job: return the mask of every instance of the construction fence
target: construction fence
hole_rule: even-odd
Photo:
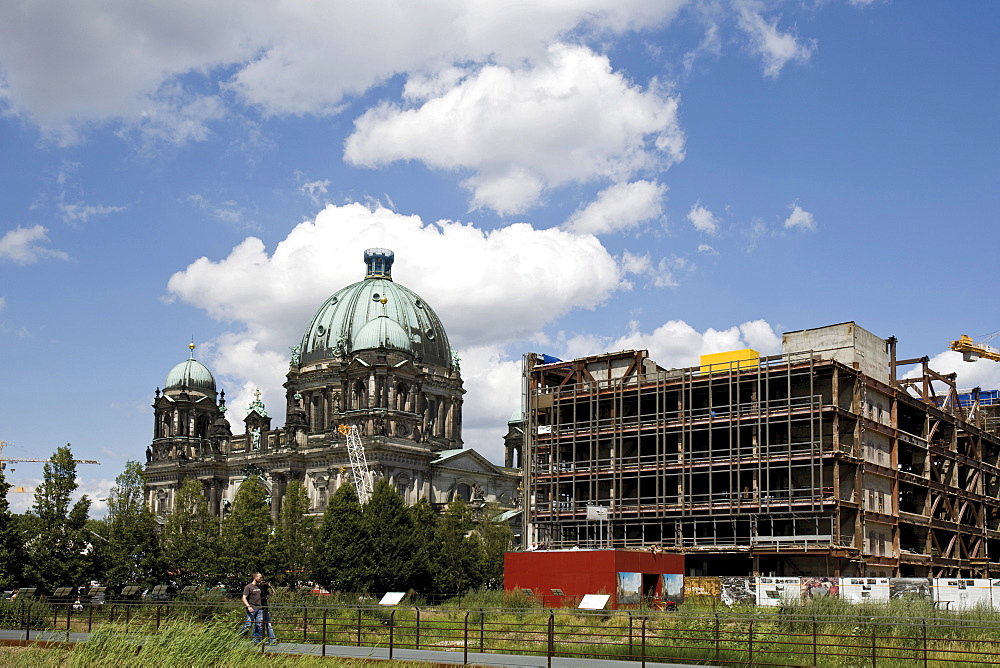
[[[674,588],[681,591],[681,600],[715,600],[726,604],[747,603],[770,607],[811,601],[823,598],[838,598],[853,602],[887,602],[894,599],[925,600],[944,610],[969,610],[977,608],[1000,610],[1000,579],[956,578],[810,577],[705,577],[670,575],[673,580],[682,579],[682,586]]]

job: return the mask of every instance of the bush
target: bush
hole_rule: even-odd
[[[24,629],[27,622],[28,628],[36,630],[49,628],[52,617],[52,610],[49,605],[34,599],[0,599],[0,628],[15,629]]]

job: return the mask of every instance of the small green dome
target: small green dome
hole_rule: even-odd
[[[374,349],[382,347],[409,352],[411,349],[409,337],[399,324],[391,319],[386,315],[381,315],[367,323],[359,330],[354,342],[354,349]]]
[[[195,389],[206,393],[216,393],[216,383],[214,377],[207,367],[193,358],[193,344],[190,347],[192,351],[192,356],[188,359],[173,367],[167,376],[163,390],[187,388],[189,390]]]
[[[391,275],[394,253],[388,249],[372,248],[365,252],[367,271],[365,278],[334,293],[318,310],[304,333],[300,346],[302,363],[347,356],[360,351],[384,347],[410,354],[428,363],[451,368],[453,363],[449,341],[441,321],[429,305],[411,290],[394,282]]]

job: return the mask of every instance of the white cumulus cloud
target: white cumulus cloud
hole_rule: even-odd
[[[321,199],[325,197],[328,193],[328,188],[330,184],[330,179],[328,179],[305,182],[300,186],[299,191],[308,196],[314,205],[320,204]]]
[[[969,390],[976,387],[986,390],[993,390],[1000,389],[1000,363],[988,360],[981,360],[973,362],[964,362],[962,353],[947,350],[931,358],[928,363],[929,367],[940,374],[946,375],[953,372],[957,374],[956,385],[959,390]],[[904,377],[919,377],[921,370],[920,365],[914,365],[900,374]],[[943,389],[944,385],[937,385],[939,390]]]
[[[238,0],[176,0],[167,4],[154,0],[132,0],[126,3],[86,0],[67,2],[0,2],[0,99],[10,111],[40,126],[44,133],[67,143],[78,139],[78,130],[94,123],[120,122],[147,135],[177,141],[204,139],[209,123],[239,104],[252,105],[268,115],[336,113],[347,96],[359,94],[400,73],[435,71],[454,62],[518,62],[544,53],[546,45],[569,33],[586,40],[662,25],[674,16],[684,1],[600,0],[514,2],[434,0],[418,3],[407,0],[370,0],[366,2],[319,2],[249,3]]]
[[[119,213],[125,211],[125,207],[117,206],[93,205],[89,205],[82,202],[70,203],[62,203],[56,205],[64,222],[72,224],[77,223],[86,223],[91,217],[106,215],[110,213]]]
[[[802,63],[807,62],[817,48],[815,40],[802,42],[794,35],[788,32],[782,33],[777,27],[777,19],[769,21],[760,14],[760,3],[753,0],[738,0],[737,5],[739,13],[738,24],[750,40],[751,50],[762,57],[765,75],[775,79],[787,63],[791,61]]]
[[[505,213],[520,213],[535,204],[546,190],[568,183],[601,180],[621,181],[645,169],[662,169],[684,158],[684,136],[678,124],[677,101],[654,82],[644,90],[612,70],[608,58],[583,47],[562,44],[551,47],[545,59],[515,68],[494,64],[470,71],[456,83],[453,73],[447,75],[451,87],[420,82],[420,94],[432,90],[436,95],[409,107],[386,103],[360,116],[345,146],[345,159],[355,165],[377,167],[403,160],[418,160],[437,169],[472,171],[462,184],[472,192],[472,204]]]
[[[463,406],[463,438],[468,447],[474,447],[493,461],[499,463],[503,462],[502,436],[506,429],[506,424],[512,413],[521,405],[521,383],[522,361],[520,357],[512,359],[505,355],[501,346],[472,346],[464,349],[460,352],[463,381],[468,391]]]
[[[21,265],[31,264],[45,258],[52,258],[66,260],[69,256],[65,252],[49,248],[44,245],[48,242],[48,229],[41,225],[36,225],[32,227],[18,227],[7,232],[0,240],[0,259],[5,259]]]
[[[797,204],[788,205],[792,212],[784,222],[784,228],[796,228],[814,230],[816,226],[813,214],[804,210]]]
[[[668,187],[655,181],[640,180],[635,182],[615,184],[599,193],[594,201],[574,213],[565,224],[565,228],[577,233],[598,235],[632,228],[643,222],[660,217],[663,212],[662,202]]]
[[[708,209],[703,206],[698,201],[690,210],[687,216],[689,220],[697,230],[712,235],[718,234],[718,218]]]
[[[781,338],[767,322],[762,320],[750,321],[722,330],[710,328],[701,333],[684,321],[671,320],[648,332],[642,331],[638,322],[632,321],[629,333],[614,339],[603,339],[589,335],[570,338],[564,344],[564,351],[568,358],[599,354],[611,351],[634,350],[644,349],[649,351],[650,357],[663,368],[681,368],[695,366],[700,363],[700,355],[705,354],[750,348],[764,355],[778,354],[781,350]]]

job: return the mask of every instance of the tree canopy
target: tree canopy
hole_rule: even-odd
[[[108,499],[108,514],[105,520],[107,565],[102,581],[106,586],[116,587],[130,583],[153,584],[159,574],[161,566],[159,541],[155,519],[145,500],[145,475],[142,467],[136,460],[126,462],[125,470],[117,477]]]
[[[354,486],[346,482],[336,490],[329,502],[323,516],[313,560],[314,580],[331,590],[352,591],[362,591],[366,581],[365,572],[368,551],[367,540],[363,530],[362,509]]]
[[[307,515],[310,509],[308,494],[302,482],[298,480],[293,480],[288,483],[271,544],[269,561],[275,583],[294,587],[300,582],[312,579],[310,566],[317,533],[316,521]]]
[[[419,537],[414,531],[413,518],[401,496],[386,478],[381,478],[375,486],[371,499],[363,506],[363,529],[368,547],[364,577],[363,590],[379,592],[392,591],[406,591],[413,587],[418,570]]]
[[[481,572],[484,559],[481,542],[470,535],[474,527],[474,523],[471,509],[460,496],[456,496],[437,523],[437,533],[436,540],[438,549],[434,567],[434,585],[438,592],[450,594],[460,594],[481,583]]]
[[[219,542],[219,528],[218,519],[212,516],[202,490],[202,483],[196,479],[190,478],[185,480],[175,494],[173,508],[164,525],[162,536],[163,555],[168,574],[177,584],[214,584],[218,581],[219,569],[217,554]]]
[[[183,480],[174,493],[161,531],[147,503],[144,467],[129,460],[110,491],[106,518],[89,520],[90,500],[85,496],[72,502],[77,489],[76,466],[69,446],[58,449],[44,468],[44,481],[38,486],[31,510],[23,515],[12,515],[4,492],[9,488],[0,467],[0,586],[37,586],[49,592],[60,586],[78,586],[93,578],[114,589],[128,584],[223,585],[235,592],[258,570],[276,584],[295,586],[310,579],[333,591],[362,592],[408,591],[459,594],[480,585],[497,586],[502,583],[504,552],[510,548],[512,533],[505,522],[480,520],[459,496],[439,515],[426,498],[409,507],[387,477],[378,480],[370,500],[362,507],[352,484],[340,485],[317,523],[304,482],[294,479],[287,484],[280,511],[273,522],[266,479],[255,477],[243,480],[225,517],[216,517],[209,509],[204,481],[192,477]],[[494,507],[482,514],[491,518],[500,512]]]
[[[259,479],[252,477],[243,481],[237,491],[230,511],[223,521],[219,551],[222,580],[233,590],[248,582],[254,572],[267,570],[267,560],[272,524],[270,507],[268,503],[269,495]]]
[[[7,493],[10,486],[6,481],[4,467],[0,463],[0,588],[6,588],[11,587],[18,583],[24,563],[24,559],[21,536],[19,534],[19,524],[14,516],[10,511]]]
[[[46,590],[52,590],[58,587],[81,585],[89,580],[91,543],[86,527],[91,502],[86,494],[73,504],[72,496],[78,487],[75,462],[69,445],[57,449],[43,468],[43,482],[37,487],[32,508],[27,514],[23,526],[23,540],[26,550],[25,579],[33,584]]]

